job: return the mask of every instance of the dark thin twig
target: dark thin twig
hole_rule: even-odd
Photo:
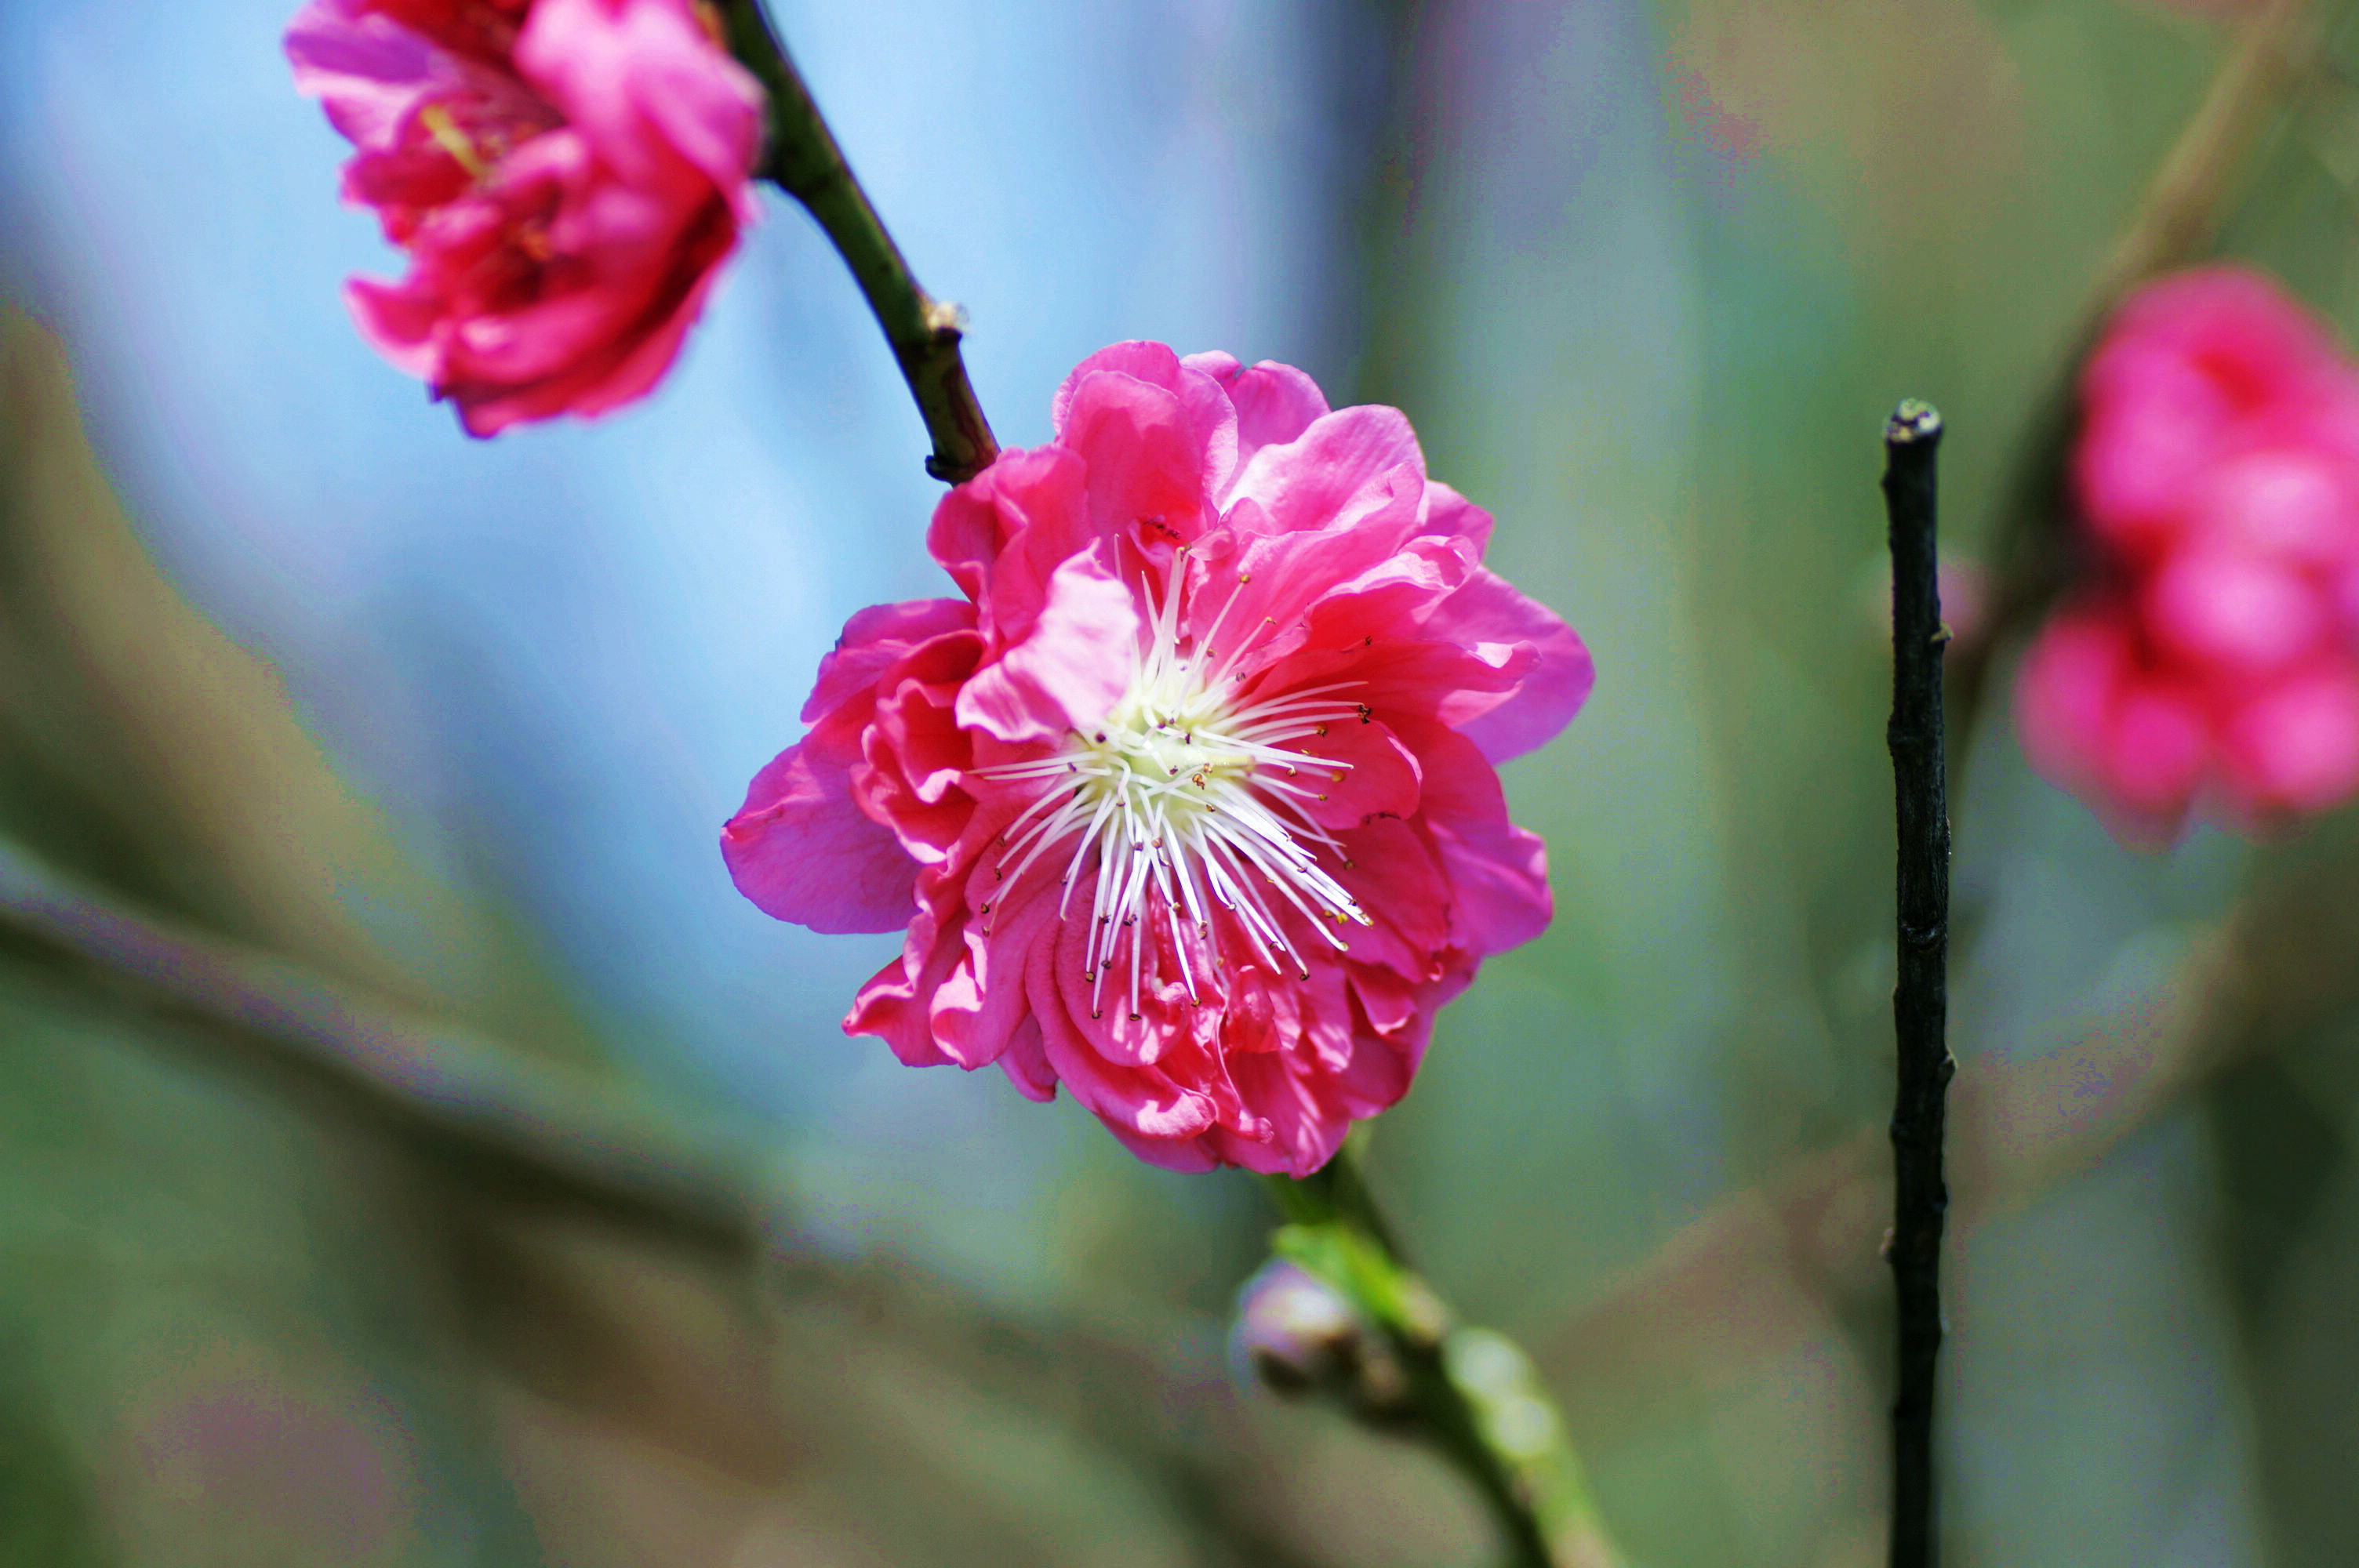
[[[769,97],[768,142],[758,171],[807,207],[846,261],[888,341],[933,442],[927,471],[948,483],[962,482],[991,464],[999,449],[972,388],[961,354],[962,313],[955,305],[932,298],[919,284],[854,176],[799,72],[756,0],[727,0],[723,12],[729,47],[735,57],[759,78]]]
[[[1932,1425],[1935,1367],[1943,1332],[1939,1289],[1940,1252],[1947,1199],[1943,1172],[1944,1095],[1955,1067],[1945,1043],[1950,836],[1946,802],[1942,695],[1943,651],[1951,634],[1940,622],[1937,572],[1937,455],[1943,425],[1932,406],[1911,399],[1899,405],[1886,429],[1886,469],[1884,477],[1893,572],[1894,698],[1887,739],[1896,773],[1897,979],[1894,996],[1898,1082],[1891,1133],[1896,1172],[1895,1224],[1888,1252],[1898,1305],[1898,1383],[1893,1409],[1892,1568],[1930,1568],[1936,1559]]]

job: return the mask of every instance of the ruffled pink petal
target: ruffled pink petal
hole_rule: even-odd
[[[917,867],[890,829],[863,815],[852,796],[847,758],[826,744],[808,741],[783,752],[755,777],[742,809],[723,828],[721,843],[724,859],[737,889],[765,913],[830,935],[898,930],[910,921]]]
[[[1378,818],[1342,834],[1345,863],[1335,871],[1336,879],[1358,899],[1371,924],[1337,928],[1354,966],[1381,967],[1414,982],[1435,979],[1442,967],[1442,954],[1454,941],[1451,886],[1429,835],[1401,821]],[[1346,1026],[1338,994],[1326,1020],[1332,1027]]]
[[[1141,620],[1131,590],[1114,576],[1103,548],[1093,548],[1090,554],[1067,560],[1054,574],[1043,609],[1025,640],[966,682],[956,701],[958,723],[1010,742],[1055,740],[1095,725],[1109,711],[1127,687]]]
[[[464,428],[478,436],[562,413],[592,418],[647,395],[670,367],[743,224],[757,213],[749,183],[764,113],[758,86],[703,30],[690,0],[538,0],[527,9],[494,0],[466,8],[353,0],[317,0],[299,13],[286,40],[299,88],[317,94],[358,150],[345,175],[346,195],[377,208],[387,236],[408,250],[412,270],[398,287],[357,282],[348,296],[364,336],[458,407]]]
[[[408,287],[356,276],[347,282],[343,292],[346,304],[361,337],[397,369],[419,378],[431,380],[438,373],[443,352],[440,328],[442,319],[440,300]]]
[[[1427,530],[1434,534],[1466,539],[1473,546],[1478,559],[1486,549],[1495,525],[1492,514],[1472,503],[1446,483],[1429,480],[1427,486],[1428,507]]]
[[[1437,610],[1480,570],[1479,556],[1471,542],[1456,537],[1412,537],[1393,556],[1324,594],[1311,603],[1300,645],[1307,650],[1341,649],[1354,643],[1368,646],[1380,638],[1387,642],[1429,635],[1426,625]]]
[[[1060,427],[1060,443],[1089,453],[1086,483],[1089,521],[1096,534],[1126,533],[1144,524],[1159,535],[1183,542],[1193,539],[1203,526],[1202,456],[1191,418],[1179,393],[1114,370],[1099,370],[1074,382]]]
[[[1223,1160],[1260,1173],[1306,1177],[1322,1167],[1334,1156],[1352,1123],[1341,1105],[1319,1094],[1310,1074],[1298,1067],[1286,1053],[1272,1053],[1238,1058],[1233,1068],[1241,1096],[1263,1110],[1272,1129],[1267,1140],[1245,1139],[1224,1130],[1211,1141]]]
[[[1236,427],[1236,462],[1242,466],[1263,448],[1294,442],[1317,420],[1331,412],[1326,398],[1310,376],[1297,368],[1265,360],[1247,370],[1229,354],[1214,352],[1188,356],[1182,365],[1210,376],[1220,387],[1234,409]],[[1230,489],[1207,485],[1223,509],[1234,497]]]
[[[1038,1022],[1027,1012],[1012,1030],[1006,1047],[997,1063],[1017,1091],[1035,1102],[1044,1103],[1055,1099],[1058,1081],[1055,1070],[1047,1059]],[[1020,979],[1016,988],[1020,992]]]
[[[371,13],[357,0],[314,0],[297,12],[283,42],[299,92],[321,100],[332,126],[362,150],[384,150],[395,146],[400,129],[423,96],[452,81],[457,65],[423,38],[386,16]]]
[[[975,1068],[998,1059],[1029,1013],[1024,976],[1030,948],[1046,939],[1057,915],[1053,900],[1037,896],[1009,908],[996,908],[970,919],[964,933],[964,954],[932,996],[929,1022],[933,1040],[946,1055],[962,1066]],[[1046,1067],[1046,1057],[1036,1054],[1038,1065]],[[1034,1063],[1018,1064],[1029,1072]]]
[[[634,0],[617,7],[611,0],[537,0],[515,47],[518,69],[604,148],[625,178],[652,183],[678,178],[666,165],[679,159],[711,187],[740,200],[739,222],[751,221],[754,210],[745,180],[760,142],[764,97],[758,82],[736,61],[718,53],[687,0]]]
[[[1373,1117],[1392,1107],[1407,1093],[1423,1043],[1419,1040],[1414,1054],[1406,1043],[1363,1037],[1348,1064],[1335,1074],[1328,1096],[1348,1121]],[[1405,1009],[1405,1022],[1430,1016],[1412,1005]]]
[[[882,675],[919,644],[947,633],[973,628],[974,607],[960,600],[933,599],[873,606],[855,614],[847,622],[833,649],[822,658],[815,686],[801,712],[802,722],[811,723],[852,699],[872,696]]]
[[[1146,341],[1131,341],[1110,345],[1087,357],[1069,373],[1051,397],[1051,427],[1060,444],[1070,449],[1084,449],[1084,443],[1069,428],[1072,408],[1081,385],[1091,377],[1103,373],[1122,375],[1167,391],[1177,391],[1182,367],[1180,359],[1168,345]]]
[[[1059,925],[1055,940],[1034,944],[1027,968],[1027,990],[1032,1012],[1041,1024],[1044,1054],[1060,1081],[1084,1107],[1120,1133],[1158,1143],[1194,1138],[1215,1124],[1214,1106],[1210,1095],[1185,1087],[1155,1065],[1117,1065],[1099,1053],[1081,1033],[1064,1001],[1058,977],[1060,950],[1079,940],[1070,926]]]
[[[1348,526],[1359,497],[1399,469],[1412,469],[1420,491],[1426,479],[1423,456],[1407,419],[1397,409],[1363,405],[1321,416],[1292,441],[1262,447],[1245,463],[1232,493],[1232,502],[1251,500],[1260,504],[1272,530],[1280,533]]]
[[[1413,537],[1422,497],[1422,475],[1405,464],[1376,475],[1354,490],[1332,527],[1241,535],[1230,566],[1209,578],[1215,591],[1198,600],[1197,618],[1205,622],[1223,606],[1227,611],[1221,641],[1241,643],[1245,655],[1238,668],[1248,675],[1303,645],[1310,629],[1308,618],[1321,600],[1395,559]],[[1231,513],[1232,523],[1258,505],[1248,501]],[[1233,600],[1223,589],[1239,588]]]
[[[960,901],[962,881],[955,871],[934,868],[918,877],[916,908],[901,956],[880,969],[858,993],[842,1028],[848,1034],[872,1035],[883,1039],[899,1061],[910,1065],[945,1065],[952,1061],[934,1038],[930,1001],[965,958],[966,914]]]
[[[1503,952],[1538,936],[1553,918],[1543,841],[1510,822],[1499,781],[1471,740],[1438,726],[1412,730],[1405,736],[1424,762],[1423,819],[1449,880],[1455,944],[1484,957]]]
[[[1582,708],[1594,685],[1594,667],[1586,645],[1564,621],[1485,568],[1480,569],[1440,607],[1421,629],[1424,634],[1473,651],[1487,664],[1503,666],[1512,660],[1521,666],[1520,679],[1507,690],[1470,692],[1438,705],[1441,717],[1474,742],[1494,764],[1534,750],[1559,733]]]
[[[971,633],[954,632],[919,644],[879,677],[879,693],[862,737],[862,760],[852,771],[853,794],[866,816],[890,826],[904,851],[922,866],[948,860],[965,835],[975,804],[961,786],[973,762],[973,741],[954,718],[953,706],[965,676],[972,672],[980,650],[980,639]]]
[[[1290,781],[1317,793],[1303,807],[1321,827],[1332,829],[1356,827],[1377,816],[1407,818],[1419,809],[1421,770],[1418,760],[1384,723],[1371,722],[1335,722],[1325,734],[1296,742],[1299,752],[1337,763],[1342,772],[1321,778],[1308,769]]]

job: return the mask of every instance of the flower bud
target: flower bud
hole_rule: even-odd
[[[1241,1379],[1251,1374],[1284,1398],[1322,1396],[1339,1400],[1364,1413],[1381,1413],[1398,1405],[1407,1387],[1403,1373],[1381,1331],[1331,1285],[1289,1260],[1273,1260],[1247,1280],[1239,1293],[1237,1314],[1230,1333],[1230,1355]]]

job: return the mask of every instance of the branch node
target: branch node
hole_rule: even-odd
[[[970,316],[962,306],[954,301],[928,298],[924,309],[924,318],[928,329],[939,342],[954,344],[965,334],[970,323]]]

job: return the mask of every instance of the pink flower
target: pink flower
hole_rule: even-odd
[[[748,181],[762,131],[762,91],[704,27],[693,0],[311,0],[297,16],[285,39],[299,89],[322,99],[332,123],[359,149],[344,168],[345,199],[376,209],[387,238],[409,251],[413,268],[398,285],[355,277],[346,298],[364,336],[394,363],[457,404],[465,429],[476,436],[565,412],[594,416],[647,394],[669,366],[755,204]]]
[[[2041,772],[2092,801],[2124,838],[2163,843],[2177,836],[2200,803],[2236,825],[2257,829],[2339,804],[2359,789],[2359,374],[2310,317],[2262,276],[2216,266],[2154,283],[2120,310],[2082,376],[2083,422],[2072,468],[2096,570],[2038,637],[2020,675],[2018,702],[2026,751]]]
[[[1303,1175],[1325,1163],[1352,1123],[1397,1101],[1419,1066],[1437,1009],[1470,982],[1482,958],[1532,938],[1552,915],[1540,840],[1509,823],[1494,764],[1544,743],[1573,716],[1592,686],[1590,656],[1568,626],[1480,565],[1492,519],[1426,472],[1408,423],[1389,407],[1329,408],[1313,382],[1293,368],[1127,342],[1084,361],[1056,395],[1052,444],[1007,452],[937,507],[929,544],[962,596],[874,608],[853,618],[803,710],[811,732],[760,772],[722,841],[736,885],[767,914],[828,932],[908,930],[904,951],[859,992],[846,1032],[881,1035],[908,1065],[999,1065],[1025,1095],[1047,1100],[1061,1082],[1142,1159],[1184,1171],[1227,1163]]]

